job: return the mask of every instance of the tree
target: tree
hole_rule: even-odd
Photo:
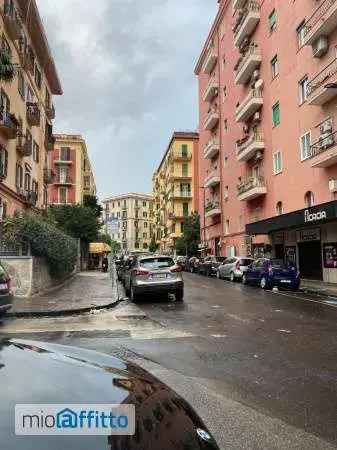
[[[97,196],[91,195],[85,195],[83,199],[83,206],[86,207],[91,208],[96,216],[96,217],[100,217],[102,214],[103,210],[102,206],[98,203],[98,200]]]
[[[106,233],[100,233],[98,237],[97,242],[100,242],[108,244],[110,247],[112,244],[112,239],[110,235]]]
[[[12,82],[14,79],[16,75],[16,68],[12,61],[11,55],[5,50],[1,48],[0,53],[0,81],[7,82]]]
[[[151,240],[149,247],[149,252],[154,253],[157,251],[159,246],[156,241],[156,237],[155,234],[153,234]]]
[[[177,239],[176,244],[176,250],[178,254],[189,256],[197,256],[200,242],[200,218],[197,212],[193,214],[184,220],[184,229],[183,233],[181,237]]]

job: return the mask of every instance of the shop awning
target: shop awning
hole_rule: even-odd
[[[89,246],[89,253],[96,254],[109,253],[111,252],[111,248],[108,244],[104,243],[90,243]]]
[[[252,223],[246,225],[246,235],[266,235],[278,231],[294,228],[319,225],[337,219],[337,200],[303,209],[264,220]]]

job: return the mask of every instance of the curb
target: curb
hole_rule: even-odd
[[[332,297],[337,298],[337,292],[336,294],[330,293],[323,291],[307,288],[300,288],[300,292],[306,293],[309,294],[322,296],[327,297]]]
[[[118,283],[115,269],[113,270],[112,277],[112,298],[115,298],[116,300],[107,304],[103,305],[93,306],[88,306],[80,308],[68,309],[64,310],[40,311],[22,311],[12,312],[10,311],[6,313],[6,318],[23,318],[54,317],[63,317],[82,314],[87,313],[94,311],[108,310],[112,309],[118,305],[123,299],[120,295],[118,287]]]

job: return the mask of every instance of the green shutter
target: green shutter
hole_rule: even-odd
[[[188,145],[186,144],[182,144],[182,155],[183,157],[187,157],[188,155]]]
[[[182,175],[183,177],[187,177],[188,175],[188,163],[183,163],[182,166]]]
[[[271,31],[275,28],[277,20],[277,13],[275,9],[274,9],[270,15],[269,16],[269,26]]]
[[[183,214],[186,218],[189,214],[189,207],[188,203],[183,203]]]
[[[273,125],[276,126],[280,124],[280,107],[279,103],[278,103],[273,106]]]

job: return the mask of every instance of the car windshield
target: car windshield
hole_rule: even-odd
[[[282,260],[278,259],[273,259],[272,261],[271,259],[271,263],[270,261],[272,267],[276,269],[282,269],[287,268],[287,266]]]
[[[240,261],[240,265],[243,266],[249,266],[253,261],[254,260],[248,259],[241,259]]]
[[[141,266],[148,269],[155,269],[168,268],[174,266],[174,262],[172,258],[167,257],[163,257],[161,258],[152,258],[144,259],[140,261],[140,266]]]
[[[222,263],[226,261],[226,258],[224,257],[217,257],[214,259],[218,262]]]

